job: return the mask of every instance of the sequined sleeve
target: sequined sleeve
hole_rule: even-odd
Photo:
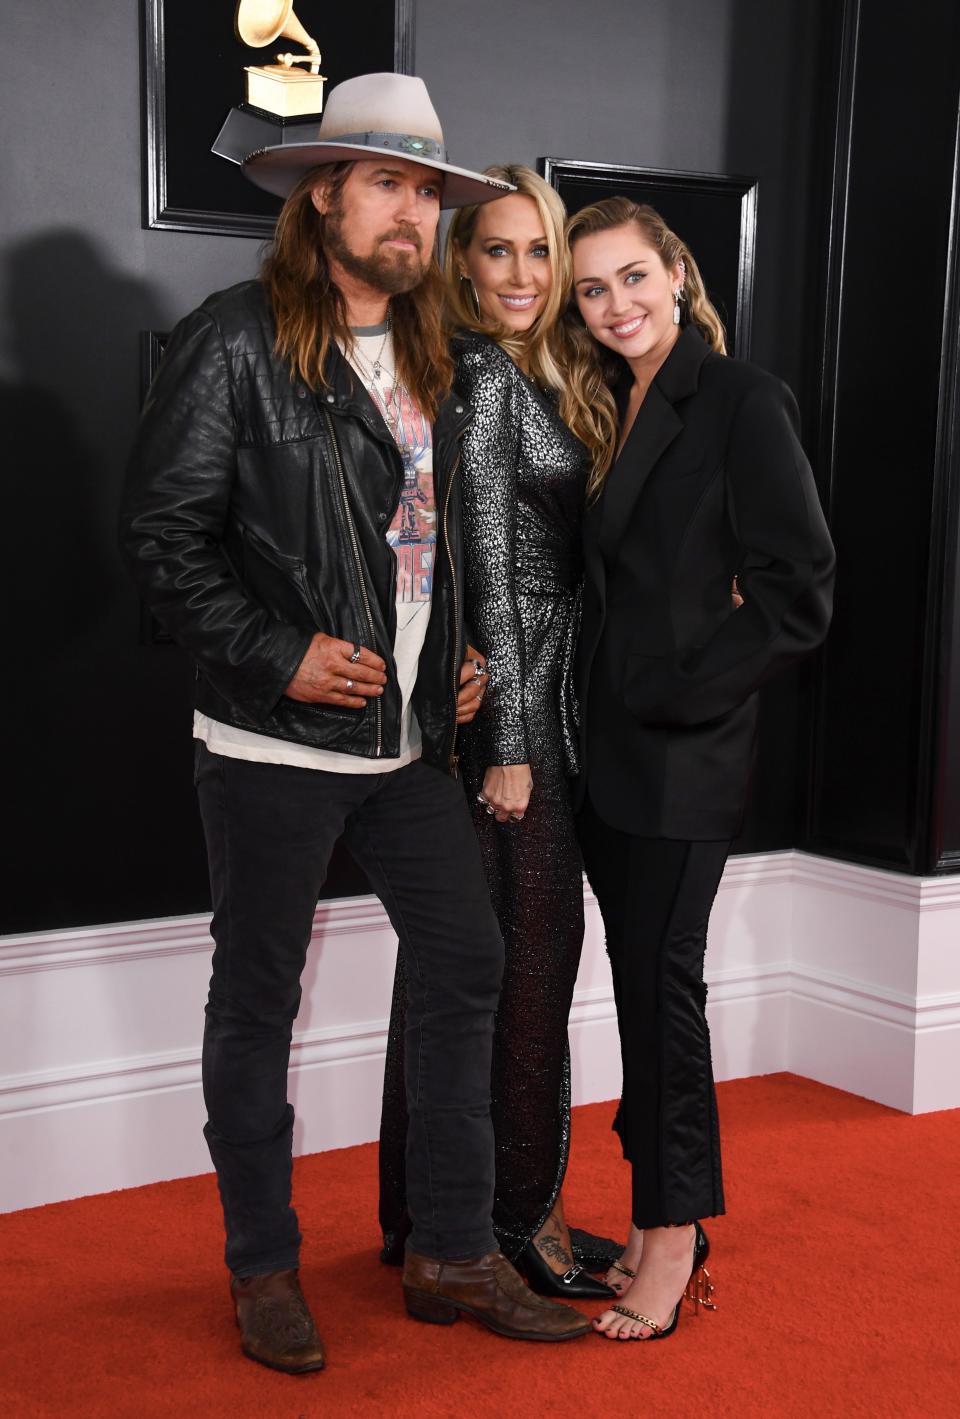
[[[458,344],[458,385],[474,409],[474,419],[464,438],[461,461],[467,620],[477,644],[489,659],[490,688],[483,714],[483,730],[493,763],[505,765],[530,762],[525,720],[523,639],[516,590],[517,480],[519,449],[518,371],[508,356],[493,342],[477,336]]]

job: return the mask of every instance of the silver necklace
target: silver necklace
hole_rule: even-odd
[[[367,386],[371,396],[380,410],[395,441],[402,450],[406,447],[401,438],[401,405],[406,389],[399,380],[394,371],[387,369],[387,374],[393,380],[388,396],[382,382],[382,374],[385,367],[381,365],[379,373],[375,375],[376,382],[368,381]],[[362,367],[370,364],[357,352]]]
[[[371,363],[361,351],[358,343],[354,343],[354,352],[362,367],[369,370],[373,381],[379,383],[382,377],[383,370],[382,357],[387,340],[391,334],[392,322],[388,317],[385,329],[378,352]],[[368,387],[373,388],[372,384]]]
[[[372,365],[365,355],[357,348],[354,353],[356,359],[360,366],[368,387],[372,393],[376,393],[376,386],[382,382],[384,374],[396,384],[397,378],[395,371],[383,363],[379,355]]]
[[[378,351],[372,363],[361,350],[358,343],[354,343],[353,355],[359,366],[370,394],[382,414],[393,439],[400,449],[402,456],[408,456],[410,452],[401,437],[401,402],[406,389],[399,380],[394,370],[383,364],[382,357],[385,346],[392,329],[392,322],[388,317],[387,326]],[[389,398],[383,386],[384,372],[392,382]]]
[[[389,399],[381,394],[384,417],[395,441],[403,452],[406,447],[401,438],[401,403],[404,390],[395,376]]]

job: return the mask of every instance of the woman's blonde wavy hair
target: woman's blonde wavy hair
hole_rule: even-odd
[[[480,331],[496,341],[524,372],[537,383],[558,391],[560,416],[573,433],[586,445],[595,468],[609,458],[608,450],[616,437],[616,409],[593,342],[566,314],[571,288],[571,264],[563,233],[567,215],[559,194],[533,170],[519,163],[486,167],[485,175],[511,184],[536,203],[543,225],[552,280],[544,306],[529,329],[516,333],[477,311],[471,282],[460,275],[463,256],[472,241],[481,204],[474,204],[458,209],[448,230],[444,260],[448,325],[453,329]]]
[[[276,324],[275,352],[309,386],[316,390],[325,386],[325,363],[331,347],[338,343],[348,351],[354,346],[342,295],[333,281],[323,241],[327,218],[313,206],[312,189],[322,180],[327,186],[331,209],[337,208],[353,163],[348,161],[319,166],[304,175],[287,198],[277,223],[274,239],[264,258],[259,276],[266,289]],[[435,249],[422,281],[411,290],[389,297],[396,373],[430,421],[452,386],[453,364],[443,320],[443,281]]]
[[[624,196],[615,196],[584,207],[566,222],[566,244],[569,254],[577,241],[586,236],[633,224],[638,227],[645,240],[656,249],[666,269],[670,272],[682,260],[685,270],[682,299],[680,304],[681,326],[693,325],[713,351],[724,356],[727,352],[724,326],[708,295],[697,263],[686,243],[671,230],[663,218],[652,206],[636,203]],[[588,497],[596,497],[611,466],[616,443],[616,433],[602,464],[596,463],[587,489]],[[601,356],[607,381],[616,381],[622,367],[620,359],[604,351]]]

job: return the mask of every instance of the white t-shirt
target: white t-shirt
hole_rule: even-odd
[[[253,761],[291,765],[341,773],[380,773],[397,769],[420,757],[421,733],[410,703],[430,615],[437,533],[431,426],[403,386],[395,387],[393,343],[387,323],[381,326],[353,329],[359,355],[348,355],[352,366],[379,408],[402,453],[404,476],[398,508],[385,535],[397,558],[396,627],[394,659],[402,700],[400,752],[396,758],[367,758],[316,748],[229,726],[195,711],[193,733],[214,753]]]

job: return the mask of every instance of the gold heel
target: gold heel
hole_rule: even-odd
[[[717,1305],[712,1299],[715,1288],[709,1272],[702,1264],[692,1275],[684,1293],[684,1299],[691,1303],[695,1315],[699,1315],[701,1309],[713,1311],[717,1310]]]

